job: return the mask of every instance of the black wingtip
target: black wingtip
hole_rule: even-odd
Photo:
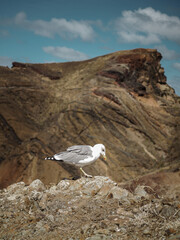
[[[45,160],[55,160],[54,157],[46,157]]]

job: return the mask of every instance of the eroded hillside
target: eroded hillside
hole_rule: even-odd
[[[86,144],[93,145],[97,143],[103,143],[107,149],[107,165],[101,159],[91,166],[86,167],[86,171],[93,175],[109,176],[116,181],[128,180],[160,168],[166,168],[174,170],[179,168],[178,161],[180,157],[180,150],[179,146],[180,138],[180,99],[166,82],[164,71],[160,64],[161,54],[151,49],[137,49],[133,50],[116,52],[108,55],[80,62],[41,64],[32,64],[14,63],[12,69],[0,66],[0,176],[1,188],[15,182],[22,181],[29,183],[35,179],[39,178],[46,184],[50,182],[58,183],[60,179],[81,175],[78,169],[48,161],[43,161],[44,157],[63,150],[74,144]]]

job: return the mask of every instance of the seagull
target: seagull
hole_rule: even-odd
[[[104,160],[106,160],[105,146],[102,144],[97,144],[93,146],[93,147],[89,145],[76,145],[69,147],[68,147],[66,151],[60,152],[56,154],[51,157],[46,157],[45,160],[49,160],[63,162],[67,164],[74,165],[80,167],[81,172],[87,177],[92,178],[92,176],[87,174],[82,168],[83,167],[90,164],[94,162],[102,155]]]

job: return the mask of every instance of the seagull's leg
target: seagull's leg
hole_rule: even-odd
[[[92,178],[92,176],[87,174],[81,167],[80,169],[81,171],[85,176],[86,177]]]

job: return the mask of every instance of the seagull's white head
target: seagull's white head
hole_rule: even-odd
[[[99,155],[102,155],[104,160],[106,160],[106,150],[104,145],[102,144],[96,144],[96,146],[95,144],[93,148],[97,150],[96,151],[100,152],[99,153]]]

